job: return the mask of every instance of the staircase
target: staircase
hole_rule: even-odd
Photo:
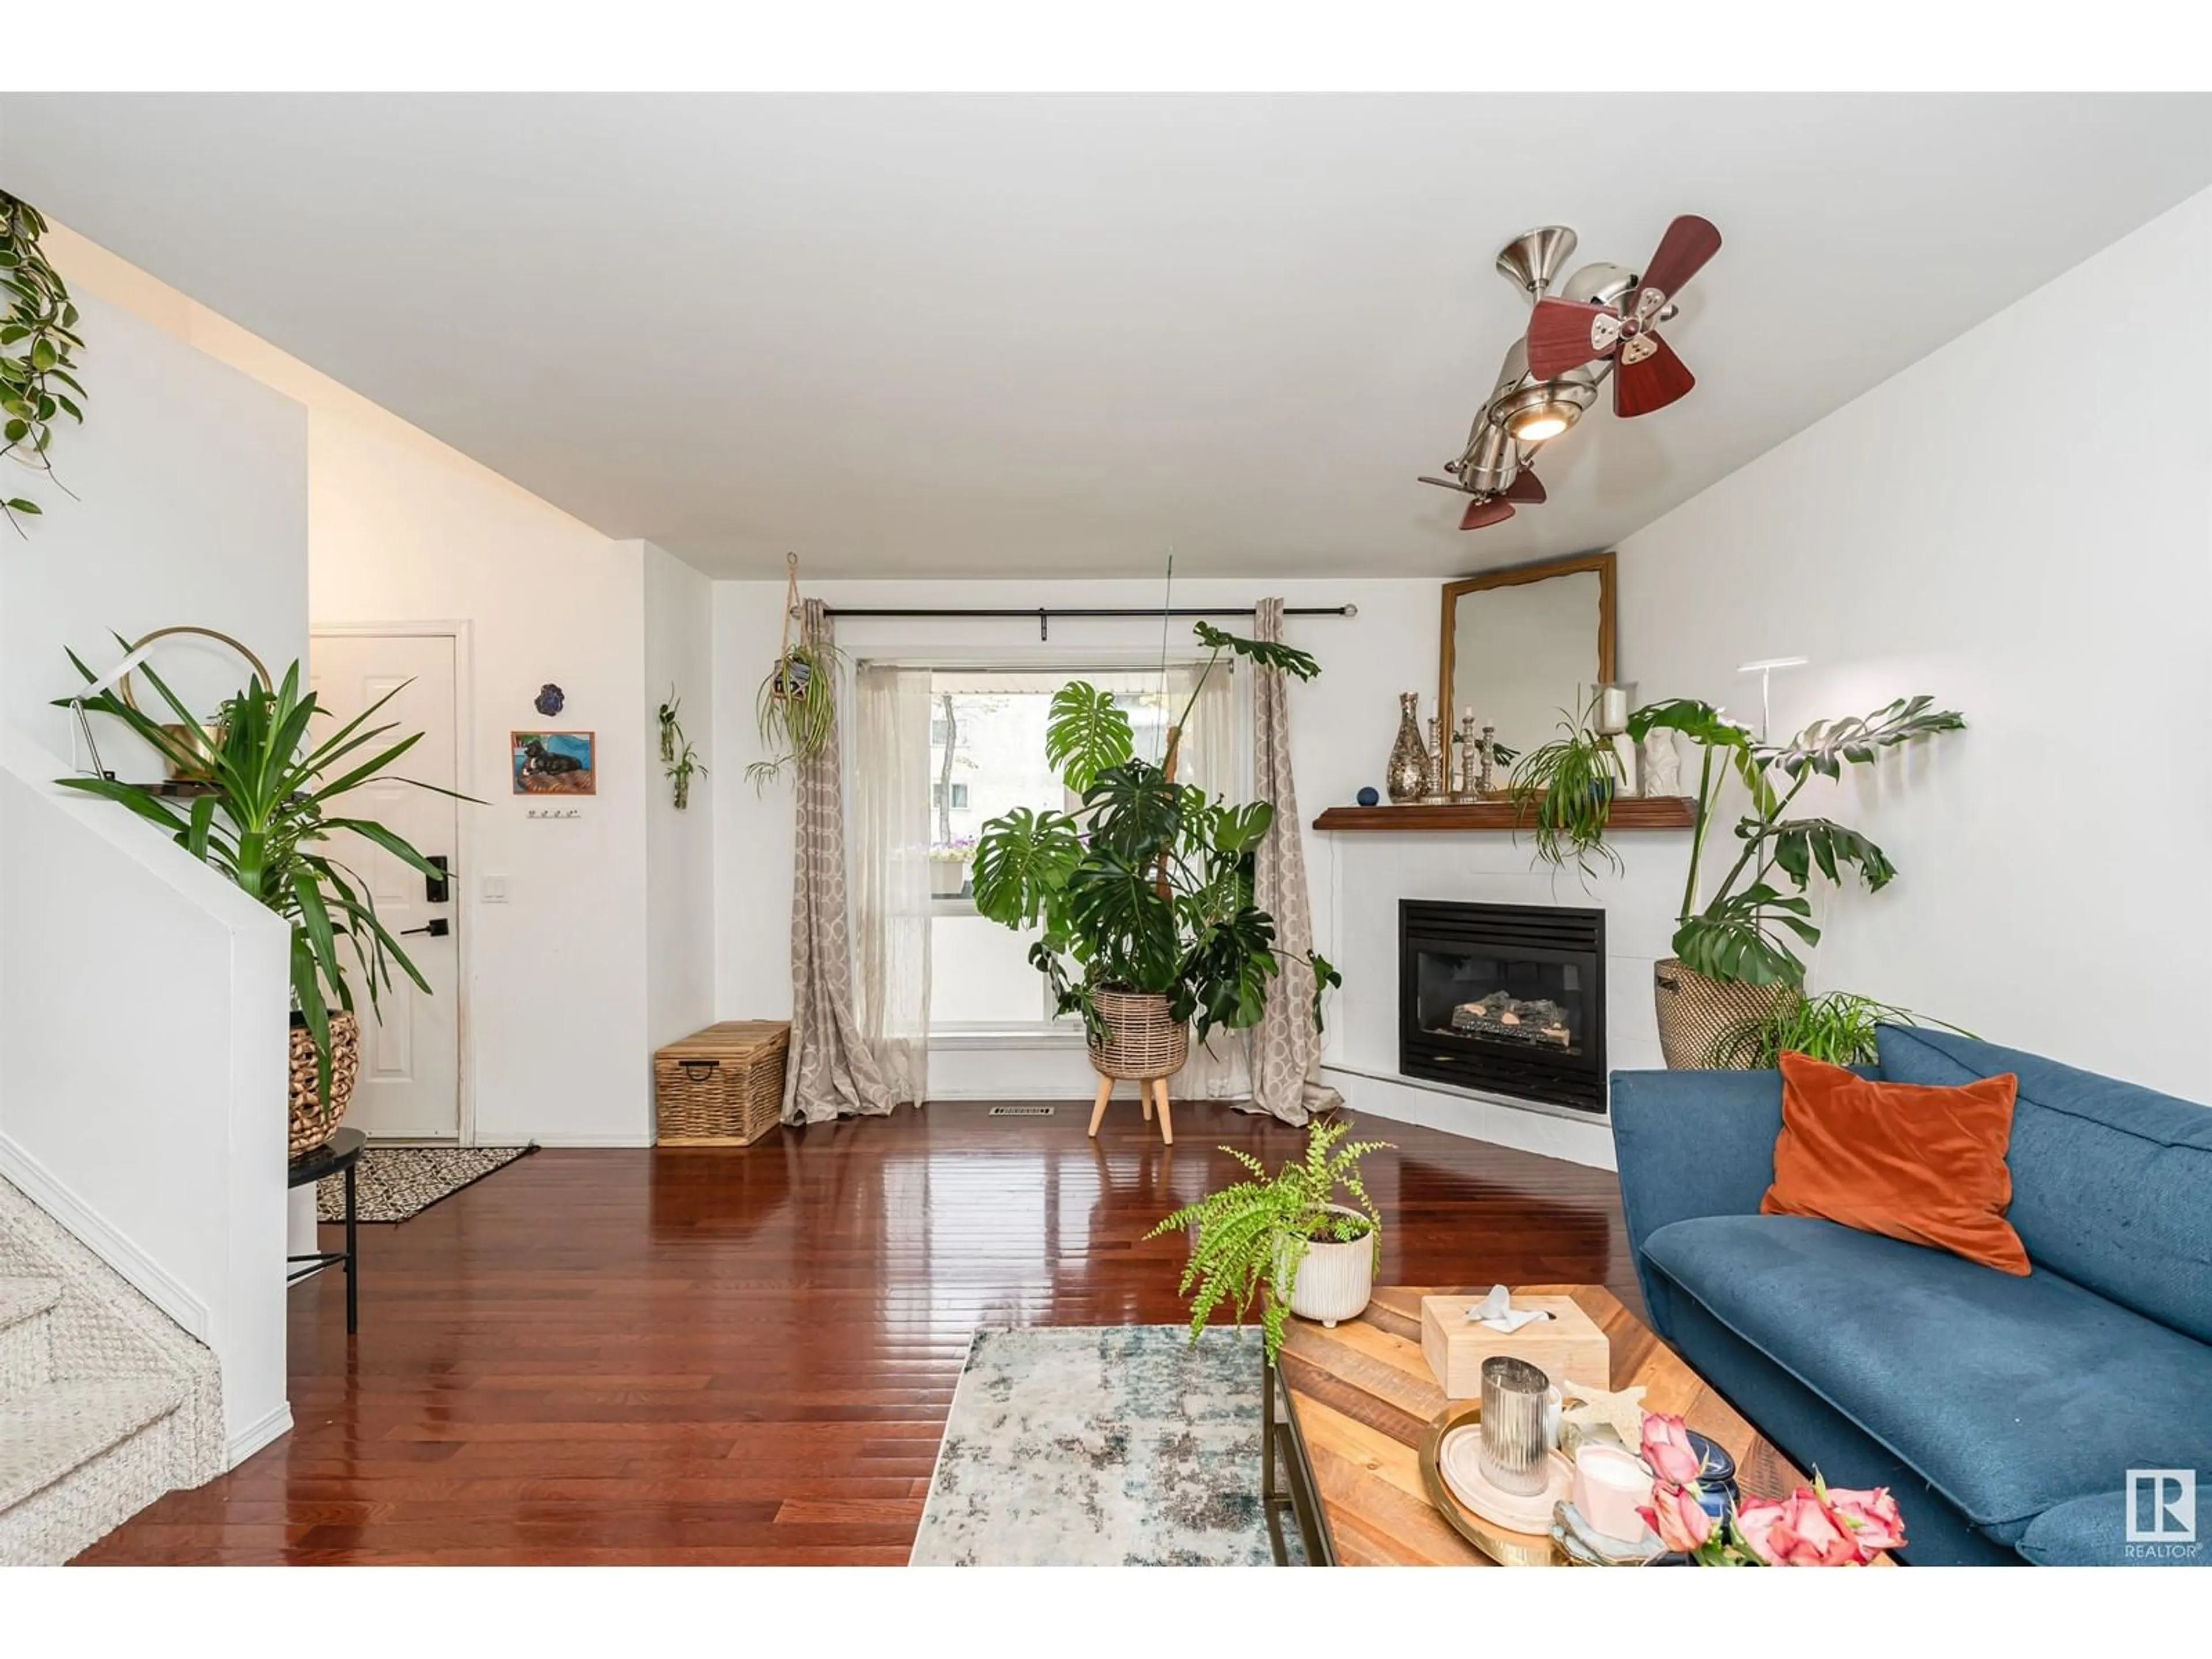
[[[0,1565],[64,1562],[169,1490],[198,1486],[222,1471],[224,1431],[216,1358],[5,1180],[0,1180]]]

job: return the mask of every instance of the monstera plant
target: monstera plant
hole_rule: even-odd
[[[1673,945],[1676,957],[1655,966],[1655,991],[1662,1054],[1671,1067],[1705,1066],[1733,1048],[1730,1063],[1742,1063],[1746,1046],[1726,1042],[1729,1033],[1764,1028],[1802,1001],[1807,968],[1796,946],[1812,947],[1821,940],[1808,893],[1815,876],[1840,884],[1852,871],[1869,892],[1886,887],[1898,872],[1882,848],[1861,833],[1827,817],[1791,817],[1796,799],[1814,777],[1839,780],[1846,765],[1868,765],[1901,746],[1965,727],[1963,714],[1934,708],[1931,696],[1895,700],[1868,715],[1816,722],[1784,744],[1769,744],[1708,703],[1680,698],[1647,706],[1631,715],[1628,732],[1639,743],[1653,731],[1680,732],[1700,749],[1701,763],[1688,872]],[[1709,898],[1700,899],[1699,879],[1705,848],[1729,776],[1740,782],[1749,799],[1734,830],[1741,851]]]
[[[1815,776],[1838,780],[1844,764],[1870,764],[1884,752],[1933,735],[1964,729],[1961,713],[1932,708],[1932,697],[1919,696],[1893,702],[1866,716],[1815,722],[1787,743],[1769,744],[1708,703],[1678,698],[1640,708],[1630,717],[1629,734],[1640,743],[1653,730],[1679,731],[1698,745],[1702,757],[1690,865],[1674,947],[1683,963],[1712,978],[1759,986],[1778,984],[1802,988],[1807,968],[1784,933],[1810,947],[1820,940],[1806,894],[1815,872],[1831,883],[1841,883],[1844,866],[1853,867],[1869,892],[1887,886],[1897,871],[1881,848],[1862,834],[1828,817],[1789,816],[1799,794]],[[1742,782],[1750,804],[1735,828],[1741,851],[1710,899],[1699,902],[1698,876],[1704,851],[1728,772]]]
[[[1258,1024],[1266,1006],[1268,981],[1280,971],[1273,918],[1254,903],[1255,854],[1274,817],[1271,804],[1231,805],[1176,778],[1178,739],[1200,691],[1225,652],[1308,681],[1320,672],[1311,655],[1281,644],[1239,638],[1200,622],[1195,635],[1211,653],[1157,765],[1135,756],[1131,720],[1112,695],[1081,681],[1063,686],[1050,705],[1045,756],[1080,805],[1074,812],[1018,807],[983,824],[975,848],[973,883],[978,912],[1012,929],[1043,928],[1029,957],[1052,987],[1060,1014],[1082,1014],[1095,1047],[1108,1036],[1096,999],[1103,991],[1160,998],[1176,1027],[1190,1021],[1201,1042],[1213,1028],[1242,1029]],[[1324,957],[1308,957],[1317,979],[1313,1015],[1318,1025],[1322,993],[1342,981]]]

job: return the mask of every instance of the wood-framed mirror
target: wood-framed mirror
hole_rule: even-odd
[[[1615,553],[1605,551],[1491,571],[1444,585],[1442,595],[1440,710],[1449,726],[1471,712],[1477,727],[1492,723],[1498,744],[1521,753],[1554,737],[1560,721],[1575,714],[1584,687],[1616,679]]]

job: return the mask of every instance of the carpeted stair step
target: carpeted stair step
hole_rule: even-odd
[[[0,1400],[46,1382],[50,1375],[51,1344],[43,1316],[58,1302],[62,1293],[62,1282],[51,1277],[0,1277]]]
[[[178,1408],[186,1393],[179,1381],[159,1376],[49,1382],[0,1400],[0,1516]]]

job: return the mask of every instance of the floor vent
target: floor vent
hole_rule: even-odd
[[[1054,1115],[1054,1107],[1048,1105],[997,1105],[990,1108],[988,1115],[994,1117],[1009,1117],[1032,1118]]]

